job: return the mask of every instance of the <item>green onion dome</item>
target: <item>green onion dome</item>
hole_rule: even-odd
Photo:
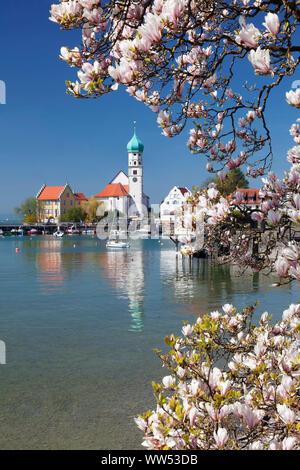
[[[128,142],[127,147],[127,151],[130,152],[143,152],[144,148],[144,145],[136,135],[136,133],[134,130],[134,134],[131,140]]]

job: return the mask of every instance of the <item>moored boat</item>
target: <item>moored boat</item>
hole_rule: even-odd
[[[114,248],[118,249],[123,248],[129,248],[130,246],[129,242],[127,240],[125,241],[120,240],[120,232],[117,230],[112,230],[110,233],[109,238],[106,244],[106,247],[109,248]]]

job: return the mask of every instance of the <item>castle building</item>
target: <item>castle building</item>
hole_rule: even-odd
[[[137,136],[134,129],[134,135],[127,145],[128,161],[128,176],[124,171],[120,171],[106,187],[95,196],[96,199],[103,202],[106,211],[112,211],[116,210],[120,213],[131,218],[141,218],[149,213],[150,206],[150,200],[148,196],[144,194],[143,187],[143,157],[144,145]]]

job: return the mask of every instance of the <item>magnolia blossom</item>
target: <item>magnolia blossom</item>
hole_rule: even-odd
[[[216,447],[220,448],[224,447],[228,439],[228,433],[226,429],[224,428],[219,428],[217,432],[214,432],[214,438],[216,442]]]
[[[280,28],[280,21],[278,15],[274,13],[269,12],[266,16],[265,19],[265,23],[263,23],[263,24],[269,32],[271,34],[275,36],[277,36],[279,32]]]
[[[286,92],[286,99],[289,104],[294,107],[300,109],[300,88],[297,88],[295,91],[291,90],[288,92]]]
[[[277,410],[280,417],[284,422],[284,423],[289,424],[294,422],[296,417],[295,413],[287,406],[284,404],[282,405],[278,404],[277,406]]]
[[[297,362],[300,340],[297,335],[300,319],[300,304],[292,304],[283,312],[282,320],[273,325],[268,323],[271,318],[266,311],[262,314],[260,323],[254,328],[249,317],[249,310],[245,309],[238,313],[231,303],[223,306],[224,315],[217,312],[199,316],[195,325],[188,325],[190,329],[189,335],[176,341],[178,347],[170,352],[169,356],[161,356],[164,366],[172,370],[172,374],[163,378],[161,387],[154,385],[159,403],[155,411],[149,411],[140,419],[136,419],[136,424],[145,433],[144,445],[150,449],[211,449],[288,450],[299,449],[298,431],[297,426],[299,421],[298,398],[299,368]],[[214,360],[227,355],[233,346],[237,344],[240,352],[234,354],[231,361],[220,369]],[[229,327],[230,320],[234,316],[239,317],[246,333],[243,337],[235,327]],[[255,369],[247,366],[251,361],[255,361]],[[178,378],[181,380],[174,390]]]
[[[258,42],[261,36],[259,29],[257,29],[252,23],[248,25],[244,25],[240,31],[236,38],[237,43],[245,46],[250,48],[257,48],[258,46]]]
[[[165,376],[162,380],[164,387],[168,389],[174,387],[175,383],[176,385],[176,381],[175,377],[171,376]]]
[[[255,50],[251,50],[248,56],[249,61],[251,62],[254,68],[256,74],[268,75],[272,72],[272,68],[270,64],[270,53],[268,49],[262,49],[259,47]]]

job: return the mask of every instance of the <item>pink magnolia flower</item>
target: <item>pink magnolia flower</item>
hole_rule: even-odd
[[[278,275],[282,278],[283,278],[287,277],[290,267],[290,265],[286,259],[282,257],[281,257],[274,263],[274,267]]]
[[[242,202],[244,199],[244,195],[241,191],[237,191],[235,194],[235,200],[237,203],[238,204],[242,203]]]
[[[159,113],[157,120],[158,124],[162,127],[167,127],[169,126],[171,121],[170,120],[170,116],[166,111],[162,110]]]
[[[98,4],[99,6],[100,0],[81,0],[78,2],[82,5],[81,6],[90,10],[93,10]]]
[[[286,99],[288,103],[289,104],[293,107],[300,109],[300,88],[297,88],[295,91],[291,90],[290,91],[286,93]]]
[[[278,224],[281,218],[281,214],[272,210],[268,211],[267,220],[270,224],[274,225]]]
[[[173,23],[173,26],[177,26],[178,22],[178,20],[181,16],[184,10],[186,1],[182,0],[167,0],[163,7],[161,15],[164,19],[165,18],[172,23]]]
[[[237,43],[246,47],[253,48],[257,48],[258,44],[258,40],[261,38],[261,34],[259,30],[251,23],[251,24],[243,26],[239,33],[236,37],[236,41]]]
[[[207,190],[207,194],[209,198],[210,199],[214,199],[219,195],[219,191],[214,188],[210,188]]]
[[[49,18],[50,20],[59,24],[62,24],[71,20],[71,19],[76,17],[76,16],[81,14],[82,9],[81,5],[76,1],[78,0],[69,0],[59,4],[52,4],[51,7],[50,11],[51,17]]]
[[[174,387],[176,383],[176,378],[172,376],[165,376],[162,380],[162,382],[163,386],[167,389]]]
[[[189,337],[193,332],[193,327],[189,324],[187,325],[186,325],[182,328],[182,332],[184,336]]]
[[[249,54],[248,57],[249,60],[252,64],[254,68],[255,72],[255,74],[262,75],[266,75],[272,73],[272,68],[270,64],[270,54],[268,49],[261,49],[259,46],[256,50],[252,49]]]
[[[209,384],[212,389],[215,389],[220,385],[222,377],[222,373],[220,369],[216,367],[214,367],[210,373],[209,376]]]
[[[262,222],[264,220],[265,216],[262,212],[253,212],[251,215],[252,220],[259,222]]]
[[[241,418],[241,417],[245,419],[247,426],[251,429],[253,429],[262,419],[265,414],[266,413],[262,410],[258,410],[256,409],[252,410],[248,405],[238,403],[234,408],[234,412],[237,416]]]
[[[282,450],[292,450],[295,446],[297,443],[297,438],[293,437],[287,437],[283,439],[282,444]]]
[[[219,448],[220,448],[224,447],[228,440],[228,433],[226,429],[224,428],[219,428],[217,432],[215,430],[214,433],[214,438],[216,442],[216,446]]]
[[[145,14],[145,23],[138,28],[138,33],[143,37],[149,41],[150,43],[159,42],[161,39],[162,35],[163,25],[161,21],[161,17],[150,13]]]
[[[224,304],[222,307],[223,311],[227,314],[233,313],[232,312],[234,308],[232,304]]]
[[[289,424],[294,422],[296,418],[295,413],[288,407],[284,404],[282,405],[278,404],[277,407],[277,411],[281,419],[285,424]]]
[[[269,32],[271,34],[274,36],[277,36],[279,32],[280,28],[280,23],[278,15],[274,13],[269,12],[265,17],[265,23],[263,23],[263,24]]]

